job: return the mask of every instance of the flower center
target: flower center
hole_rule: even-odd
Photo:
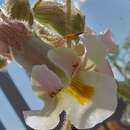
[[[65,89],[65,93],[66,92],[71,95],[75,97],[78,102],[82,105],[83,105],[90,101],[92,98],[94,94],[94,88],[91,86],[83,84],[78,78],[74,78],[71,82],[70,86]]]

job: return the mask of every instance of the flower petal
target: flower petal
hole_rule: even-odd
[[[25,120],[26,124],[32,128],[38,130],[47,130],[52,129],[56,127],[59,121],[59,120],[58,117],[57,119],[55,115],[53,118],[51,115],[48,119],[48,117],[43,117],[43,115],[42,111],[31,111],[29,112],[24,112]]]
[[[75,53],[72,49],[68,48],[56,48],[58,49],[54,49],[50,51],[49,50],[48,56],[51,62],[53,63],[67,74],[67,76],[71,76],[76,69],[79,65],[80,63],[80,59],[76,53],[76,51]]]
[[[8,45],[4,43],[4,42],[0,40],[0,55],[4,55],[9,53],[9,49]]]
[[[47,130],[55,128],[59,122],[60,121],[59,116],[61,112],[61,109],[57,109],[56,104],[56,102],[55,102],[48,103],[51,105],[45,106],[45,108],[43,110],[39,111],[24,111],[24,116],[26,124],[32,128],[38,130]]]
[[[84,84],[89,85],[94,87],[94,95],[92,99],[84,105],[82,105],[77,101],[75,97],[70,95],[71,94],[63,93],[65,99],[63,104],[66,111],[69,115],[71,123],[77,128],[80,129],[84,129],[93,127],[97,124],[100,123],[112,115],[116,108],[117,104],[117,99],[116,90],[117,88],[115,80],[113,78],[97,72],[81,72],[80,75],[81,79]]]
[[[103,60],[103,62],[99,65],[96,66],[96,70],[101,73],[103,73],[107,75],[113,76],[113,73],[111,68],[110,65],[107,60]]]
[[[118,48],[115,42],[112,37],[112,32],[109,30],[107,30],[107,31],[100,35],[99,36],[101,39],[103,43],[106,50],[110,53],[115,53],[116,52]]]
[[[83,39],[84,45],[86,46],[88,57],[89,58],[96,64],[98,64],[102,62],[106,55],[106,52],[103,46],[103,44],[101,40],[98,36],[94,35],[85,35]]]
[[[92,102],[91,102],[85,106],[79,108],[80,113],[79,117],[81,117],[80,122],[80,124],[77,123],[76,118],[72,118],[72,120],[71,120],[76,127],[82,129],[86,128],[90,128],[103,121],[113,114],[114,110],[115,111],[117,104],[117,94],[116,96],[117,90],[117,86],[115,81],[113,78],[106,75],[95,72],[91,72],[89,73],[85,72],[81,72],[80,75],[83,82],[83,83],[88,84],[91,86],[93,86],[95,90],[95,94],[93,98]]]
[[[95,30],[91,27],[90,26],[86,26],[85,31],[86,34],[96,35],[96,34]]]
[[[36,81],[39,85],[40,86],[44,89],[43,90],[48,92],[49,93],[53,93],[57,91],[63,87],[60,79],[54,72],[49,69],[48,68],[46,65],[37,65],[33,67],[32,74],[32,79]]]

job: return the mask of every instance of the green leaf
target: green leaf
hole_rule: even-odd
[[[125,71],[130,73],[130,62],[129,60],[125,67]]]
[[[123,97],[125,99],[130,102],[130,87],[127,83],[123,82],[120,82],[118,88],[118,92],[119,96]]]
[[[71,18],[72,22],[69,22],[72,24],[66,26],[67,22],[68,24],[67,18],[66,9],[65,5],[55,2],[49,1],[50,2],[46,1],[40,1],[36,3],[33,10],[34,10],[34,14],[37,21],[44,25],[48,26],[50,29],[54,28],[53,29],[59,33],[59,34],[64,35],[68,34],[67,28],[71,28],[71,33],[76,33],[83,32],[84,30],[84,22],[85,24],[84,19],[85,21],[84,16],[82,16],[79,10],[75,8],[73,8],[71,14]]]
[[[32,25],[33,23],[33,15],[31,11],[29,1],[27,0],[8,0],[6,4],[6,7],[5,7],[8,14],[9,14],[10,18],[15,19],[26,21],[30,24],[28,25]]]
[[[121,118],[121,122],[125,125],[128,125],[126,126],[130,125],[130,104],[128,103],[125,109]]]

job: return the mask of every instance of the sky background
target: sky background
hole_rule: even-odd
[[[79,2],[79,0],[78,0],[79,6],[85,16],[86,14],[86,23],[94,29],[98,33],[108,28],[112,30],[114,39],[116,40],[117,44],[121,45],[124,41],[130,31],[130,0],[87,0],[86,2],[82,0],[83,3]],[[8,71],[13,80],[17,86],[21,94],[32,109],[38,109],[42,108],[42,102],[35,97],[31,89],[31,86],[29,80],[26,75],[23,69],[14,62],[8,66]],[[1,121],[5,126],[7,130],[26,130],[22,123],[9,103],[7,99],[1,89],[0,90],[0,119]],[[0,5],[3,1],[5,0],[0,0]],[[32,0],[33,3],[36,0]]]

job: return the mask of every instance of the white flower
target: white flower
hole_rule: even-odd
[[[45,107],[40,111],[29,111],[24,112],[25,120],[27,124],[32,128],[39,130],[47,130],[55,128],[59,122],[59,116],[62,111],[66,111],[67,118],[75,127],[79,129],[83,129],[90,128],[103,121],[113,114],[116,108],[117,104],[117,97],[116,93],[117,86],[115,81],[112,76],[107,75],[105,71],[102,73],[98,72],[93,69],[88,71],[88,67],[82,68],[82,62],[81,58],[74,50],[66,48],[57,48],[49,51],[48,56],[50,60],[54,65],[65,73],[65,75],[59,74],[56,70],[55,72],[51,70],[45,65],[38,65],[33,68],[32,73],[32,80],[34,89],[36,93],[41,99],[45,101]],[[86,38],[88,44],[84,44],[87,46],[88,57],[90,57],[93,62],[100,65],[104,60],[105,56],[105,52],[99,42],[100,40],[95,37],[90,36]],[[103,70],[107,63],[105,63]],[[86,65],[88,66],[88,61]],[[96,42],[96,47],[95,45]]]

